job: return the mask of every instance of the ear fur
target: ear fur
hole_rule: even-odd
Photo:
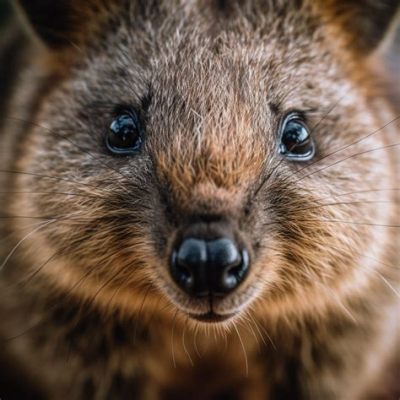
[[[99,13],[104,12],[108,7],[107,2],[102,0],[15,0],[18,8],[22,9],[30,25],[43,42],[50,48],[62,48],[70,45],[81,36],[89,31],[94,23],[97,19]],[[109,1],[110,5],[116,1]]]
[[[372,52],[381,42],[384,38],[400,6],[400,0],[317,0],[319,10],[326,18],[328,23],[331,24],[338,29],[337,34],[344,37],[346,46],[351,50],[361,55],[366,55]]]
[[[66,43],[73,27],[72,14],[72,2],[65,0],[19,0],[15,2],[24,12],[28,21],[34,30],[45,43],[51,47],[57,47],[64,46]]]
[[[374,50],[382,40],[400,6],[400,0],[310,0],[313,6],[317,5],[318,11],[326,19],[327,23],[338,29],[338,34],[345,38],[347,47],[358,53],[367,54]],[[95,13],[108,8],[112,4],[118,2],[114,0],[84,0],[14,0],[25,13],[29,22],[40,38],[51,48],[60,48],[71,44],[86,29],[90,29],[87,25],[93,23]]]

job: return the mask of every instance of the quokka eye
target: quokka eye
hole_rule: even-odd
[[[139,120],[136,114],[132,111],[129,111],[118,114],[111,123],[106,139],[106,145],[109,151],[114,154],[133,154],[139,151],[143,142],[143,135]]]
[[[309,129],[305,123],[298,114],[289,114],[284,121],[281,127],[279,150],[279,153],[289,160],[298,161],[309,161],[315,156],[315,145],[310,133]]]

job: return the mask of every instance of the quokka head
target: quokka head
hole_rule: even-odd
[[[391,219],[391,192],[383,190],[394,185],[384,126],[391,118],[376,96],[367,67],[370,56],[384,36],[398,1],[218,1],[92,1],[82,2],[19,1],[44,46],[35,65],[46,83],[15,162],[17,170],[30,173],[18,175],[14,183],[20,194],[8,208],[12,215],[24,214],[44,220],[21,245],[41,277],[83,299],[133,314],[144,308],[205,323],[229,322],[250,312],[257,316],[302,314],[340,306],[347,296],[363,290],[377,267],[372,260],[381,258],[388,231],[381,226]],[[13,223],[17,232],[28,233],[19,218]]]

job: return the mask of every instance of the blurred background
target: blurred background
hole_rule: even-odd
[[[400,109],[400,40],[400,12],[394,25],[395,27],[391,45],[386,48],[384,56],[386,60],[386,66],[388,69],[389,80],[390,84],[388,86],[388,95],[395,100],[395,104],[399,104],[399,111]],[[2,30],[3,30],[7,20],[12,12],[10,4],[12,0],[0,0],[0,42],[1,40]]]
[[[400,111],[400,12],[395,21],[393,33],[391,37],[390,45],[384,47],[384,55],[385,63],[387,70],[387,93],[390,98],[394,100],[396,106]],[[11,6],[12,0],[0,0],[0,42],[4,34],[4,30],[7,21],[12,14],[13,11]]]
[[[0,27],[4,27],[3,26],[9,14],[9,1],[7,0],[0,0]]]

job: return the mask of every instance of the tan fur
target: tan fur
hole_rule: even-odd
[[[66,14],[72,18],[64,25],[63,15],[46,19],[44,28],[36,25],[32,8],[27,16],[48,48],[34,41],[17,68],[18,80],[0,128],[0,287],[3,293],[0,336],[5,340],[4,362],[12,363],[48,399],[297,399],[371,400],[375,393],[388,400],[398,392],[387,383],[400,352],[400,304],[398,167],[399,122],[377,75],[382,69],[370,55],[389,24],[393,1],[374,15],[360,18],[360,3],[271,0],[271,1],[71,1]],[[212,299],[213,310],[222,315],[235,315],[224,323],[205,324],[189,316],[209,312],[210,301],[195,299],[180,290],[172,280],[168,268],[172,249],[183,230],[200,220],[200,229],[233,232],[236,240],[248,248],[252,267],[246,280],[230,296]],[[112,157],[105,149],[104,137],[115,113],[115,105],[132,106],[140,110],[146,137],[140,154],[131,157]],[[280,121],[290,109],[303,112],[317,146],[316,158],[307,164],[285,161],[277,152]],[[375,40],[356,41],[360,32],[379,35]],[[12,382],[3,388],[11,394],[18,385]],[[364,6],[378,12],[368,0]],[[20,1],[22,8],[33,4]]]

